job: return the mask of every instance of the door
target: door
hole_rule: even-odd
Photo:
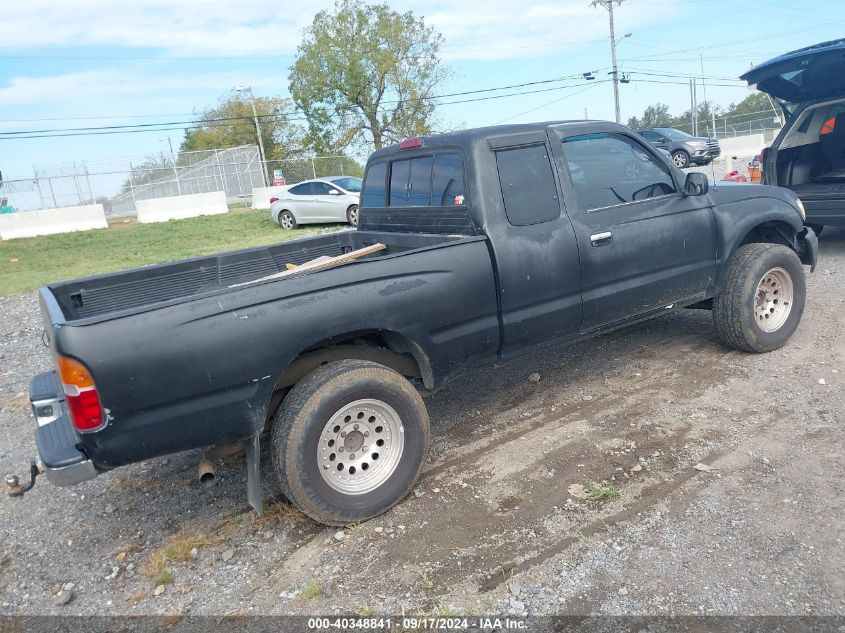
[[[313,183],[315,198],[315,219],[327,222],[346,221],[346,206],[340,191],[328,183],[318,181]]]
[[[293,186],[288,189],[288,198],[291,202],[292,211],[298,222],[314,221],[316,213],[316,198],[314,194],[313,182],[305,182]]]
[[[543,131],[519,135],[508,134],[489,140],[493,150],[491,166],[482,165],[477,168],[485,174],[498,174],[498,182],[492,181],[483,193],[490,218],[484,225],[489,236],[499,288],[503,338],[502,355],[507,357],[577,336],[581,319],[581,307],[578,248],[572,226],[563,206],[547,134]]]
[[[679,174],[658,157],[652,148],[616,126],[608,126],[607,131],[596,133],[593,125],[558,128],[560,163],[576,209],[570,214],[579,246],[583,308],[581,331],[594,330],[682,302],[702,299],[714,278],[717,254],[715,221],[707,196],[684,196]]]

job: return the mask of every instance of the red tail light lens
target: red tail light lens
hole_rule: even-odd
[[[83,364],[71,358],[59,356],[57,362],[59,376],[68,406],[72,423],[78,431],[91,431],[98,430],[104,426],[104,416],[98,393],[91,374]]]
[[[761,166],[762,166],[765,161],[767,154],[770,149],[769,147],[763,149],[759,155],[758,160]]]
[[[272,197],[271,196],[270,201],[271,204],[278,201],[280,199],[277,197]]]

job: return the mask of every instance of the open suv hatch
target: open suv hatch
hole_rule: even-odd
[[[818,233],[825,226],[845,226],[845,38],[793,51],[759,65],[743,75],[742,79],[778,100],[784,112],[786,123],[771,147],[764,150],[762,162],[762,183],[790,188],[798,194],[806,209],[806,223]]]

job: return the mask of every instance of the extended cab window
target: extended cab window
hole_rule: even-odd
[[[519,226],[535,224],[558,218],[560,214],[560,204],[551,164],[545,145],[535,145],[523,147],[496,150],[496,159],[506,215],[511,224]]]
[[[463,164],[459,155],[452,153],[439,153],[434,155],[428,155],[392,161],[390,169],[390,182],[389,203],[390,207],[439,207],[461,205],[465,205]]]
[[[386,190],[385,186],[387,171],[387,163],[374,163],[369,166],[366,173],[362,188],[361,201],[361,206],[371,208],[381,208],[385,207],[385,198]]]
[[[566,161],[580,207],[585,210],[590,210],[672,194],[675,189],[668,167],[660,162],[635,141],[625,135],[614,133],[598,133],[565,138],[563,142]]]

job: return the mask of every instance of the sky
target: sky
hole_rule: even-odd
[[[89,134],[58,138],[14,138],[8,132],[170,122],[184,126],[194,113],[230,94],[235,85],[249,85],[257,96],[288,96],[288,71],[303,31],[318,10],[332,5],[321,0],[234,3],[230,0],[63,0],[2,0],[0,19],[0,170],[6,180],[32,177],[34,165],[52,167],[84,162],[92,168],[168,151],[168,139],[176,149],[184,136],[180,128],[125,134]],[[442,56],[453,75],[438,94],[484,90],[534,82],[544,83],[441,99],[436,115],[443,129],[556,119],[613,119],[608,13],[587,0],[462,2],[458,0],[389,0],[390,7],[420,15],[444,36]],[[615,10],[616,33],[621,39],[618,46],[619,69],[632,80],[620,86],[622,122],[655,102],[667,103],[675,114],[690,108],[689,76],[705,76],[707,99],[725,107],[752,94],[737,77],[753,65],[793,49],[844,36],[845,4],[840,0],[737,2],[733,0],[625,0]],[[585,82],[581,75],[593,71],[598,80]],[[495,95],[501,98],[456,103]]]

